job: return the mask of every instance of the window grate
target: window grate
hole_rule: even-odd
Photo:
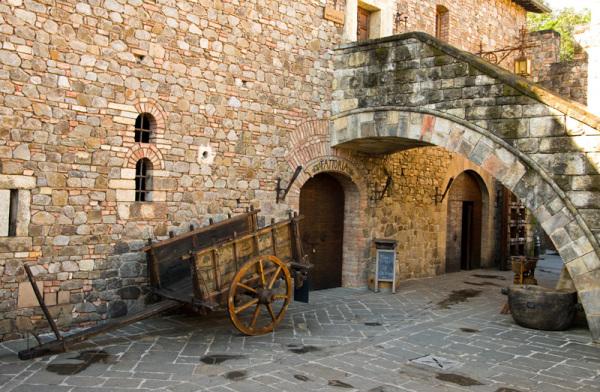
[[[149,191],[149,182],[150,184],[149,170],[152,170],[152,164],[148,159],[144,158],[137,162],[136,166],[135,187],[135,201],[148,201]]]
[[[154,127],[155,121],[153,117],[148,113],[142,113],[136,118],[135,125],[135,142],[144,143],[150,143],[150,138],[152,130]]]

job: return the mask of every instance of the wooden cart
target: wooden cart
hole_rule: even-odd
[[[257,220],[258,210],[251,210],[246,213],[205,227],[199,228],[157,243],[150,243],[145,248],[151,290],[160,300],[139,313],[117,319],[65,337],[61,336],[43,301],[43,297],[38,292],[29,267],[25,268],[45,315],[57,339],[18,353],[21,359],[27,359],[68,350],[69,346],[94,336],[184,305],[202,313],[222,307],[227,308],[232,324],[241,332],[248,335],[264,334],[273,330],[283,319],[294,290],[301,299],[307,299],[305,282],[309,265],[302,253],[298,222],[301,217],[291,214],[287,220],[259,228]]]
[[[515,274],[513,280],[514,284],[524,285],[537,285],[537,281],[535,277],[535,271],[538,259],[538,257],[515,256],[511,256],[510,261],[511,259],[512,270]]]

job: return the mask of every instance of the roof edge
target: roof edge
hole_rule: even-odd
[[[600,117],[590,112],[586,106],[579,103],[562,97],[532,82],[505,69],[486,61],[480,57],[457,48],[426,33],[422,32],[409,32],[400,35],[392,36],[355,43],[343,44],[336,49],[338,51],[376,45],[387,42],[391,42],[409,39],[415,39],[432,46],[452,57],[465,61],[480,71],[487,75],[495,78],[525,95],[546,105],[595,129],[600,130]]]
[[[518,4],[523,7],[526,11],[536,13],[548,13],[552,12],[552,9],[539,0],[513,0],[514,3]]]

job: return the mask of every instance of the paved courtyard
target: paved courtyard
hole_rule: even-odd
[[[188,391],[369,391],[373,392],[394,391],[600,391],[600,347],[592,345],[588,331],[580,327],[564,332],[544,332],[525,329],[515,325],[510,316],[499,313],[505,300],[499,289],[510,282],[512,273],[484,270],[450,274],[434,278],[403,282],[396,294],[341,288],[311,293],[311,304],[294,303],[290,308],[285,321],[275,333],[258,337],[244,337],[234,331],[224,314],[215,313],[208,317],[178,314],[141,322],[83,344],[72,352],[31,361],[19,361],[15,353],[26,346],[24,341],[0,344],[0,391],[16,391]],[[550,258],[537,272],[541,281],[550,284],[556,279],[559,265]]]

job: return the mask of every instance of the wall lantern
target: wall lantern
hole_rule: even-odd
[[[399,11],[395,14],[395,18],[394,18],[397,31],[399,32],[401,23],[405,24],[404,25],[404,32],[408,31],[407,30],[407,23],[409,18],[408,15]]]
[[[475,53],[487,61],[494,64],[499,64],[506,59],[513,53],[518,52],[519,54],[514,61],[514,73],[521,76],[526,77],[531,75],[531,60],[527,58],[525,54],[526,50],[537,47],[537,44],[530,44],[528,40],[528,30],[524,27],[520,29],[519,38],[516,45],[510,46],[495,50],[487,51],[483,51],[483,41],[480,42],[480,51]]]
[[[450,177],[449,181],[443,194],[439,194],[439,189],[436,185],[435,189],[435,193],[432,197],[436,205],[442,203],[449,191],[451,187],[454,180],[454,177]]]
[[[291,178],[286,188],[281,187],[281,178],[279,177],[277,178],[276,191],[276,203],[278,203],[285,200],[285,198],[290,190],[293,184],[300,174],[303,168],[302,166],[297,166],[294,173]]]
[[[531,75],[531,60],[527,58],[524,54],[523,52],[519,57],[515,59],[514,64],[514,73],[521,76],[526,77]]]

